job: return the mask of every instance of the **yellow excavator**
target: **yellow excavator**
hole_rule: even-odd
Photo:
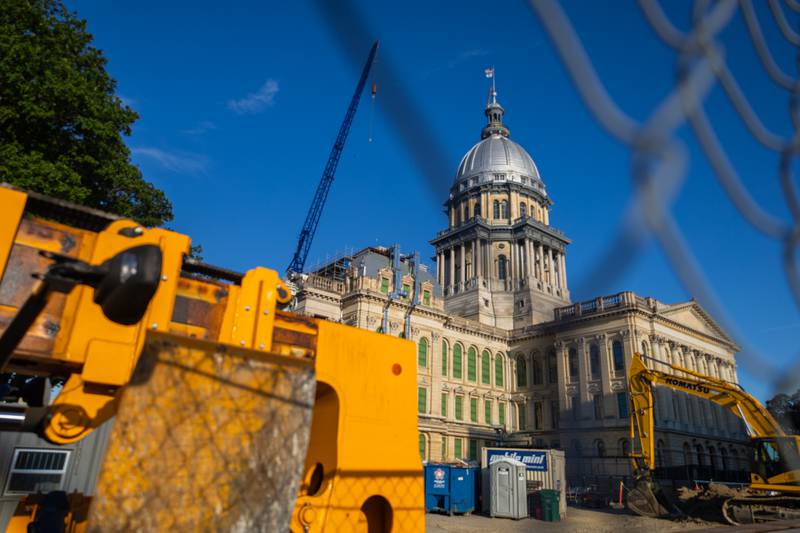
[[[630,398],[632,409],[630,433],[633,442],[639,441],[641,450],[630,453],[633,465],[634,487],[628,494],[627,506],[638,515],[657,517],[669,516],[678,512],[663,492],[653,476],[655,465],[654,403],[653,388],[656,384],[708,400],[725,408],[742,420],[750,436],[753,453],[751,464],[751,482],[743,495],[730,498],[723,502],[722,515],[733,525],[800,518],[800,436],[786,434],[774,418],[758,401],[737,384],[702,374],[636,353],[632,358],[628,374]],[[669,368],[668,372],[648,368],[644,359],[650,359]]]
[[[55,447],[76,442],[104,424],[113,424],[93,494],[64,494],[54,510],[40,494],[22,497],[8,531],[170,531],[222,530],[261,531],[423,531],[424,503],[421,463],[417,448],[415,348],[410,341],[282,311],[292,295],[273,269],[255,268],[242,274],[191,259],[189,237],[169,230],[145,228],[133,221],[10,187],[0,185],[0,372],[5,380],[21,378],[29,388],[57,383],[55,400],[43,402],[41,395],[23,393],[0,404],[0,430],[34,432]]]

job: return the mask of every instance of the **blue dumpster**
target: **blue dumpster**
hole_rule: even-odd
[[[462,467],[444,464],[427,464],[425,468],[425,503],[426,511],[436,511],[451,514],[455,513],[464,514],[474,512],[476,504],[477,482],[479,469],[474,467]]]
[[[479,468],[475,467],[457,467],[453,466],[450,470],[450,494],[451,512],[454,513],[466,514],[474,511],[476,506],[476,500],[477,486],[479,475]]]
[[[424,466],[425,482],[425,504],[426,512],[437,511],[451,513],[450,508],[450,474],[451,466],[442,464],[429,464]]]

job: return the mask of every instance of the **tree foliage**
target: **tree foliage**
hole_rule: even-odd
[[[172,207],[162,191],[143,179],[141,172],[130,160],[130,153],[121,136],[131,134],[131,126],[139,116],[115,94],[116,81],[106,72],[106,59],[101,51],[91,45],[93,37],[86,29],[86,22],[68,11],[59,0],[0,0],[0,180],[28,189],[133,218],[146,225],[160,225],[172,218]]]
[[[769,411],[781,425],[786,433],[791,434],[800,434],[800,388],[794,394],[790,395],[780,393],[767,402],[766,406]]]

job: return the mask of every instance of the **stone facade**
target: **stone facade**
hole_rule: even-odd
[[[573,483],[610,482],[629,475],[629,426],[626,369],[634,352],[737,383],[736,345],[695,301],[671,304],[625,292],[571,304],[566,275],[566,235],[550,226],[550,201],[533,160],[521,147],[508,139],[508,131],[502,123],[503,111],[493,94],[485,112],[488,120],[480,142],[468,152],[460,166],[447,203],[448,226],[431,241],[436,250],[436,270],[430,273],[415,255],[400,256],[398,249],[375,247],[344,256],[297,280],[295,311],[409,339],[417,345],[420,452],[426,460],[479,459],[481,447],[501,443],[566,449],[568,476]],[[657,464],[682,479],[735,477],[746,468],[746,434],[737,417],[708,402],[660,388],[656,392]]]

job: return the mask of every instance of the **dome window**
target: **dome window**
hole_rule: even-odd
[[[498,258],[498,279],[505,280],[507,276],[507,260],[505,255],[500,255]]]
[[[508,202],[504,200],[500,203],[500,218],[506,219],[509,217],[508,210]]]
[[[495,219],[499,219],[500,217],[500,204],[498,200],[495,200],[493,204],[493,218]]]
[[[474,205],[473,210],[473,216],[476,217],[480,217],[481,215],[481,206],[480,202],[478,202]]]
[[[527,218],[527,207],[525,203],[520,203],[520,217],[524,219],[525,218]]]

